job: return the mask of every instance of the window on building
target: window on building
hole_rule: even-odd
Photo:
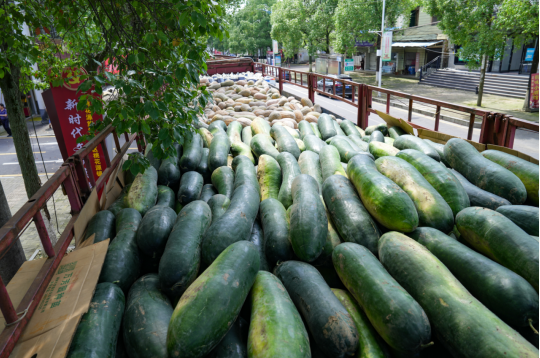
[[[409,27],[411,27],[418,26],[419,8],[418,6],[417,8],[411,11]]]
[[[432,16],[432,23],[438,22],[439,21],[437,17],[438,16]]]

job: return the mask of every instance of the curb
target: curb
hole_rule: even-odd
[[[34,119],[39,117],[33,116],[35,117],[30,117],[26,118],[26,121],[27,125],[33,122],[39,122],[41,121],[33,120]],[[7,133],[1,124],[0,125],[0,136],[3,136],[7,134]],[[52,134],[39,134],[37,135],[44,136],[49,136],[53,137],[56,135]],[[30,137],[34,135],[33,133],[29,133]],[[40,116],[39,118],[41,118]]]

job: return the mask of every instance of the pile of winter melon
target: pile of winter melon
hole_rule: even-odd
[[[280,95],[279,90],[270,86],[262,78],[256,81],[239,80],[235,82],[231,80],[227,80],[220,83],[214,82],[208,84],[207,90],[212,92],[214,102],[207,105],[204,112],[204,122],[208,124],[221,120],[227,125],[234,121],[238,122],[244,127],[250,126],[255,119],[262,119],[272,126],[277,123],[290,128],[298,129],[298,123],[304,120],[310,123],[315,123],[322,112],[320,105],[315,105],[307,98],[303,98],[299,101],[294,97],[285,97]]]
[[[214,88],[215,107],[206,113],[210,125],[191,134],[177,150],[180,156],[160,161],[147,151],[152,166],[126,187],[117,201],[90,221],[85,237],[95,234],[95,242],[112,238],[89,313],[84,314],[68,353],[70,357],[307,357],[538,357],[538,296],[539,252],[538,165],[499,151],[479,152],[465,140],[455,138],[442,145],[407,134],[401,128],[378,125],[362,130],[348,120],[339,121],[319,111],[306,100],[286,99],[263,84],[238,84]],[[250,106],[254,101],[239,102],[252,97],[265,104]]]

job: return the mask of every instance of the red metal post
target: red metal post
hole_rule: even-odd
[[[474,127],[475,114],[473,113],[470,114],[469,126],[467,138],[468,140],[472,140],[473,129]]]
[[[49,258],[54,257],[55,255],[54,249],[51,242],[48,232],[42,217],[41,212],[38,211],[34,216],[34,222],[36,226],[41,242],[45,252]]]
[[[110,160],[109,153],[107,149],[106,141],[104,139],[100,144],[103,152],[104,154],[105,163],[107,168],[110,167]]]
[[[408,121],[411,122],[412,120],[412,113],[413,103],[413,99],[411,99],[413,98],[409,99],[408,116]]]
[[[386,109],[386,113],[389,114],[390,114],[390,93],[387,93]]]
[[[484,114],[482,122],[480,135],[479,139],[479,143],[486,144],[487,142],[488,137],[487,133],[488,125],[488,121],[492,120],[493,118],[493,114],[491,113],[488,113]]]
[[[278,70],[279,89],[280,93],[283,91],[283,72],[281,67],[279,67]]]
[[[512,149],[513,147],[515,136],[516,131],[517,127],[515,125],[511,124],[509,124],[509,132],[507,132],[507,136],[505,142],[505,146]]]
[[[114,131],[113,134],[113,136],[115,143],[117,151],[118,152],[119,152],[121,147],[119,141],[119,139],[116,133],[116,131]]]
[[[5,285],[0,276],[0,308],[5,319],[8,324],[15,322],[18,318],[17,314],[14,307]]]
[[[436,109],[435,124],[434,131],[438,131],[439,129],[440,114],[441,108],[440,106],[437,106]]]
[[[364,120],[366,123],[366,127],[362,129],[366,129],[368,127],[369,119],[369,110],[371,107],[371,96],[373,92],[369,87],[366,87],[366,94],[365,111],[365,115]]]
[[[314,78],[315,77],[312,73],[308,73],[307,75],[308,79],[308,97],[313,103],[315,102],[313,86]]]
[[[70,170],[71,174],[64,182],[64,188],[67,194],[69,202],[71,207],[72,213],[77,213],[81,211],[83,204],[80,199],[80,197],[75,183],[75,179],[73,174],[73,170]],[[74,169],[71,163],[69,164],[63,164],[72,167],[69,169]]]
[[[358,96],[357,100],[358,104],[357,109],[357,126],[361,127],[363,129],[363,102],[364,84],[363,86],[362,84],[358,86]]]

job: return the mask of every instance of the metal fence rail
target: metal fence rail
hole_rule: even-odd
[[[390,113],[390,96],[394,96],[408,99],[408,120],[414,127],[424,128],[412,122],[413,102],[435,106],[435,118],[434,131],[439,131],[440,115],[441,109],[453,110],[469,116],[467,139],[472,140],[473,131],[476,115],[482,118],[480,138],[479,142],[485,144],[493,144],[513,148],[515,133],[517,129],[525,129],[539,133],[539,124],[516,118],[505,114],[491,112],[476,108],[442,101],[388,89],[335,78],[319,74],[287,69],[260,63],[253,63],[253,71],[275,77],[280,90],[283,91],[283,84],[286,83],[308,89],[308,98],[315,104],[315,93],[320,93],[358,108],[356,124],[364,129],[368,126],[368,118],[370,113],[377,113],[372,107],[372,99],[373,91],[385,93],[387,98],[386,105],[386,114]],[[350,85],[352,89],[351,98],[346,98],[345,85]],[[336,93],[336,83],[340,83],[343,87],[341,95]],[[327,80],[332,81],[332,90],[328,93],[326,85]],[[318,80],[322,80],[323,88],[319,89]]]
[[[7,324],[0,336],[0,357],[9,357],[21,334],[31,318],[46,290],[74,235],[74,226],[86,199],[91,190],[99,190],[103,188],[134,140],[138,137],[138,134],[126,135],[126,142],[121,148],[113,127],[109,125],[65,162],[60,168],[13,216],[0,230],[0,258],[6,254],[18,238],[23,229],[33,220],[39,234],[42,245],[48,258],[32,283],[19,305],[15,308],[8,293],[4,282],[0,279],[0,308]],[[72,217],[65,228],[55,246],[53,247],[40,211],[47,201],[61,185],[67,195],[70,203]],[[93,182],[93,176],[86,177],[83,163],[87,163],[87,157],[98,144],[102,146],[107,167],[97,181]],[[104,143],[107,136],[113,133],[118,153],[111,159]],[[92,189],[88,180],[92,180]]]

